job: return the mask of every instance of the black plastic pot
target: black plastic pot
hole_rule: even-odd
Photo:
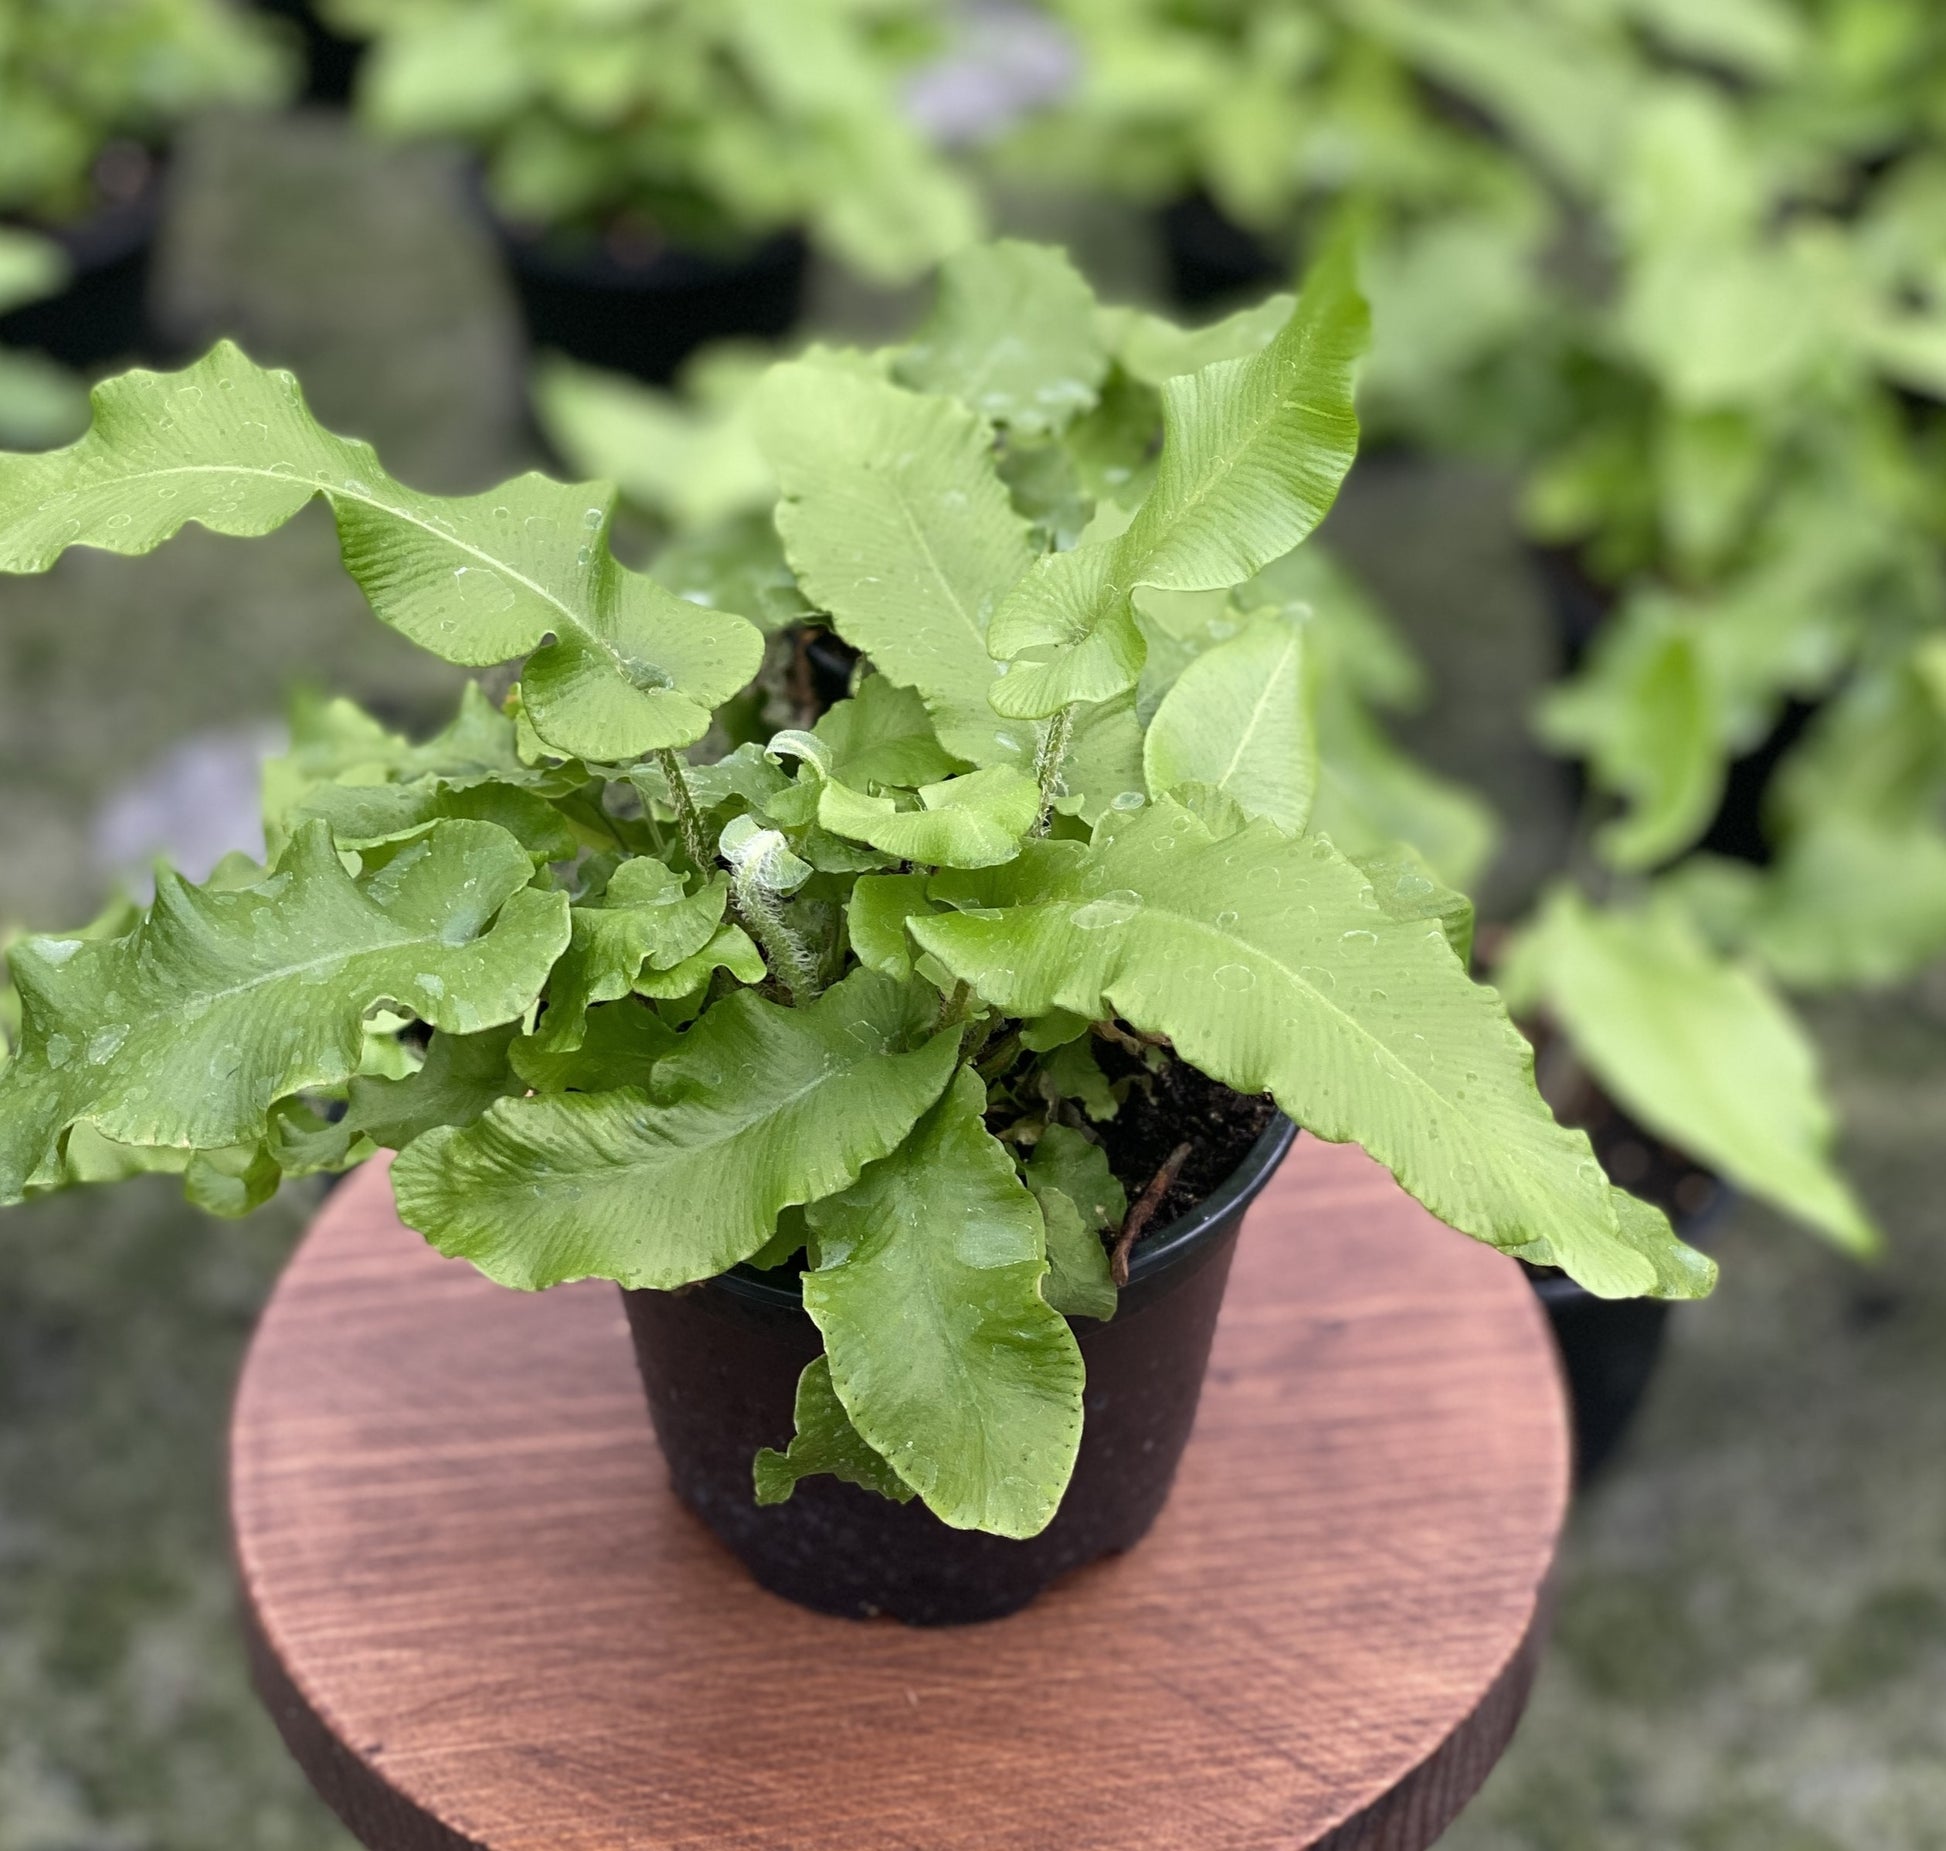
[[[1161,209],[1158,220],[1173,297],[1184,308],[1199,309],[1221,305],[1246,294],[1258,294],[1290,284],[1293,267],[1256,234],[1234,223],[1208,195],[1197,191]]]
[[[1074,1322],[1086,1368],[1085,1425],[1075,1473],[1057,1516],[1040,1536],[1022,1541],[948,1528],[916,1501],[903,1506],[829,1477],[804,1481],[785,1504],[760,1509],[753,1498],[752,1461],[758,1448],[789,1443],[797,1377],[822,1346],[792,1276],[740,1270],[688,1291],[623,1293],[656,1433],[678,1495],[768,1590],[807,1607],[856,1618],[885,1614],[916,1625],[996,1619],[1024,1607],[1059,1575],[1140,1541],[1164,1505],[1192,1426],[1236,1239],[1244,1213],[1290,1147],[1296,1128],[1280,1117],[1265,1131],[1224,1188],[1138,1246],[1113,1320]]]
[[[579,243],[523,234],[491,214],[533,345],[600,367],[630,374],[649,383],[668,384],[689,354],[710,341],[734,337],[774,341],[790,331],[802,312],[808,248],[798,234],[779,234],[733,256],[667,245],[629,256],[594,240]]]
[[[340,106],[350,101],[365,48],[362,43],[341,36],[325,23],[310,0],[257,0],[261,9],[291,23],[300,34],[306,67],[303,101]]]
[[[1672,1306],[1667,1300],[1602,1300],[1560,1272],[1529,1272],[1553,1330],[1569,1392],[1575,1437],[1576,1484],[1587,1485],[1609,1461],[1637,1417],[1661,1356]],[[1656,1140],[1604,1099],[1602,1123],[1586,1126],[1612,1174],[1618,1152],[1630,1147],[1650,1155],[1658,1173],[1648,1176],[1628,1175],[1627,1184],[1668,1212],[1678,1234],[1691,1245],[1706,1245],[1710,1231],[1734,1198],[1727,1184]]]
[[[814,697],[826,710],[848,696],[851,690],[851,678],[861,653],[830,631],[814,630],[807,633],[804,643],[804,654]]]
[[[125,358],[154,356],[147,305],[153,253],[161,218],[162,181],[157,174],[130,200],[101,208],[88,218],[70,226],[35,228],[63,247],[71,267],[71,279],[60,294],[17,307],[0,318],[0,346],[36,350],[77,371],[92,372]]]

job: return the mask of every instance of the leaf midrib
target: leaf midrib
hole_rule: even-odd
[[[263,467],[237,464],[198,464],[115,473],[107,486],[116,487],[183,476],[238,476],[309,487],[314,495],[323,495],[328,502],[351,501],[404,522],[441,545],[478,562],[484,568],[510,577],[561,616],[575,634],[607,656],[619,677],[632,687],[620,651],[561,597],[502,558],[469,543],[410,510],[374,496],[335,485],[312,472],[283,473]],[[183,520],[199,518],[185,513]]]
[[[874,1051],[860,1047],[858,1058],[836,1069],[823,1067],[802,1086],[771,1103],[764,1112],[741,1119],[718,1137],[686,1137],[681,1144],[671,1143],[660,1148],[676,1157],[719,1150],[794,1108],[824,1086],[850,1077],[869,1062],[886,1057],[883,1050]],[[600,1164],[599,1169],[603,1180],[619,1181],[639,1171],[654,1171],[656,1164],[638,1155],[621,1164]],[[691,1101],[681,1101],[674,1105],[658,1100],[644,1088],[630,1088],[642,1094],[650,1111],[667,1117],[684,1109]],[[904,1061],[924,1052],[929,1043],[889,1058]],[[560,1174],[577,1175],[589,1172],[573,1171]],[[587,1095],[596,1100],[609,1095]],[[518,1186],[525,1191],[527,1183]]]
[[[1227,789],[1266,713],[1271,696],[1278,685],[1292,657],[1300,646],[1295,636],[1286,638],[1275,666],[1267,677],[1254,705],[1249,719],[1218,782],[1218,788]]]
[[[1188,913],[1144,897],[1141,912],[1180,923],[1224,947],[1247,953],[1287,978],[1297,990],[1314,999],[1318,1007],[1347,1026],[1377,1053],[1388,1067],[1396,1070],[1436,1105],[1443,1121],[1470,1122],[1459,1106],[1403,1060],[1393,1048],[1271,952],[1260,945]],[[1070,913],[1087,902],[1062,898],[1033,903],[1012,910],[1025,913],[1044,907]],[[1116,999],[1117,1009],[1124,1008],[1120,998]]]
[[[1286,362],[1278,356],[1278,343],[1274,341],[1245,364],[1253,370],[1261,365],[1272,374],[1273,388],[1267,404],[1259,414],[1247,420],[1240,440],[1219,454],[1233,459],[1253,451],[1280,414],[1291,408],[1317,409],[1308,398],[1274,390],[1275,375]],[[1219,486],[1236,472],[1234,460],[1220,470],[1210,471],[1170,508],[1158,511],[1158,523],[1165,513],[1171,526],[1144,550],[1139,562],[1129,560],[1126,571],[1131,585],[1142,582],[1138,575],[1169,540],[1173,530],[1202,508]],[[1299,330],[1287,360],[1290,367],[1302,366],[1315,342],[1318,330],[1308,324]],[[1165,394],[1165,448],[1167,439],[1169,400]],[[1141,516],[1128,530],[1135,533]],[[1146,514],[1151,503],[1145,503],[1142,513]]]
[[[403,937],[380,944],[368,944],[349,951],[336,951],[284,966],[216,991],[191,991],[182,993],[192,1000],[207,1000],[210,1011],[268,985],[337,963],[341,964],[396,951],[417,949],[437,945],[448,950],[469,949],[491,934],[493,927],[489,928],[461,946],[454,946],[436,931]]]
[[[988,671],[985,680],[997,678],[999,671],[986,652],[985,633],[974,613],[966,606],[943,566],[929,536],[920,523],[900,477],[887,476],[887,481],[894,503],[911,539],[924,558],[927,568],[945,593],[954,614],[958,616],[975,645],[975,661]],[[971,500],[977,489],[968,491]]]
[[[901,1264],[900,1233],[912,1233],[897,1214],[888,1210],[885,1217],[890,1230],[878,1249],[881,1273],[898,1288],[890,1301],[910,1303],[920,1297],[930,1309],[929,1327],[941,1340],[933,1354],[944,1364],[940,1372],[960,1391],[944,1404],[974,1411],[969,1425],[980,1455],[977,1470],[967,1470],[963,1462],[941,1463],[941,1470],[953,1469],[960,1480],[961,1496],[954,1500],[955,1509],[964,1515],[966,1486],[987,1484],[987,1460],[991,1450],[987,1433],[990,1399],[980,1374],[967,1365],[963,1348],[952,1340],[953,1325],[943,1293],[942,1269],[924,1262],[923,1255],[910,1264]],[[869,1297],[872,1255],[860,1255],[857,1248],[831,1268],[813,1270],[843,1288],[845,1271],[852,1267],[851,1294],[856,1294],[861,1283]],[[993,1496],[979,1497],[978,1521],[1017,1514],[1001,1499],[997,1510]],[[878,1449],[843,1396],[838,1397],[850,1420],[874,1451]],[[897,1477],[923,1496],[924,1491],[901,1474],[890,1450],[880,1453]],[[921,1403],[933,1397],[922,1394],[902,1398]],[[902,1173],[894,1187],[908,1189],[907,1177]],[[921,1188],[912,1191],[926,1204],[929,1192]],[[958,1271],[975,1273],[990,1270],[960,1266]],[[937,1473],[931,1488],[936,1495],[941,1487]],[[832,1380],[835,1393],[838,1379],[834,1370]]]

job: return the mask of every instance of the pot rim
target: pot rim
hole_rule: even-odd
[[[1201,1202],[1137,1244],[1131,1256],[1127,1290],[1172,1268],[1190,1253],[1243,1201],[1260,1191],[1295,1140],[1299,1127],[1281,1112],[1276,1113],[1229,1176]],[[705,1282],[746,1301],[773,1307],[802,1307],[801,1274],[791,1273],[789,1284],[742,1264]]]

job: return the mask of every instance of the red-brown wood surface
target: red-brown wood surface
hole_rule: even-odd
[[[1074,1575],[1017,1617],[980,1627],[924,1631],[817,1616],[760,1591],[669,1494],[648,1425],[617,1294],[592,1284],[526,1298],[491,1286],[398,1227],[377,1166],[348,1181],[321,1215],[267,1308],[240,1386],[232,1442],[232,1512],[258,1680],[288,1742],[327,1799],[379,1851],[1085,1851],[1419,1850],[1434,1840],[1502,1752],[1525,1697],[1567,1492],[1569,1440],[1550,1342],[1532,1295],[1513,1264],[1436,1225],[1357,1151],[1302,1140],[1245,1226],[1197,1429],[1168,1511],[1140,1549]]]

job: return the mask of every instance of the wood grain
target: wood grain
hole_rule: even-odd
[[[434,1255],[393,1220],[383,1171],[369,1167],[334,1196],[283,1278],[258,1331],[239,1390],[232,1439],[232,1520],[259,1685],[297,1759],[354,1832],[382,1851],[1422,1851],[1469,1797],[1503,1749],[1526,1697],[1568,1485],[1569,1442],[1553,1352],[1535,1299],[1513,1264],[1438,1226],[1357,1151],[1302,1140],[1245,1227],[1195,1436],[1169,1508],[1141,1548],[1072,1576],[1021,1615],[982,1627],[924,1630],[814,1616],[760,1591],[668,1493],[648,1426],[617,1294],[598,1285],[520,1297]]]

